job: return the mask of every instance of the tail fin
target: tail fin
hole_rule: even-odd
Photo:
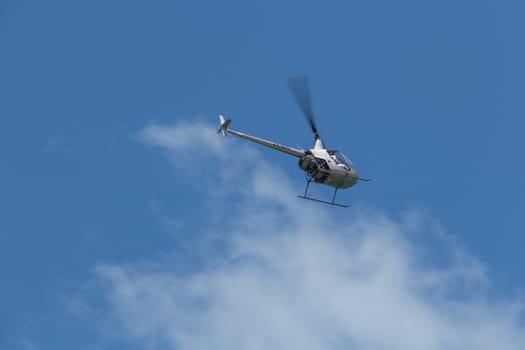
[[[223,116],[221,115],[219,116],[220,124],[219,128],[217,132],[221,132],[224,136],[227,136],[227,129],[232,120],[233,119],[229,118],[225,120]]]

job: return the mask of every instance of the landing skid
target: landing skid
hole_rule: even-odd
[[[307,180],[307,184],[304,195],[302,196],[299,195],[298,198],[302,198],[302,199],[314,201],[330,205],[347,208],[351,205],[345,204],[335,203],[335,199],[338,188],[335,188],[334,195],[333,193],[332,201],[327,201],[310,197],[307,196],[307,192],[309,188],[310,182],[312,181],[312,177]]]
[[[304,199],[318,202],[335,206],[347,208],[351,205],[346,204],[342,204],[328,201],[323,200],[310,197],[302,196],[299,195],[296,197]]]

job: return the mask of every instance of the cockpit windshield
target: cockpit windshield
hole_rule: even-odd
[[[338,151],[332,150],[329,151],[330,156],[334,159],[336,163],[344,165],[349,168],[349,170],[354,168],[354,166],[350,159],[348,158],[342,153]]]
[[[335,154],[336,160],[337,160],[342,163],[346,165],[351,169],[355,167],[354,166],[352,162],[351,162],[349,158],[347,158],[344,154],[340,152],[336,152]]]

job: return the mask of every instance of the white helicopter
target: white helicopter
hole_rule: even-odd
[[[351,161],[344,155],[336,150],[325,148],[315,124],[311,106],[309,89],[307,76],[299,76],[288,79],[288,83],[290,88],[309,123],[314,134],[314,141],[313,148],[307,150],[297,149],[260,138],[230,129],[231,118],[226,119],[221,115],[219,116],[220,124],[218,131],[226,137],[228,133],[263,145],[283,152],[299,158],[298,166],[304,170],[307,177],[307,183],[304,195],[298,197],[303,199],[315,201],[341,207],[347,207],[350,205],[337,203],[336,204],[335,199],[338,189],[344,189],[352,187],[359,181],[369,181],[371,180],[359,177],[357,170]],[[307,194],[311,181],[318,183],[324,184],[335,188],[331,201],[327,201],[310,197]]]

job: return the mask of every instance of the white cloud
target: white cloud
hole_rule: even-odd
[[[153,123],[144,128],[139,134],[139,138],[147,143],[164,148],[169,151],[182,153],[176,153],[184,155],[192,152],[197,152],[199,156],[211,151],[214,155],[218,156],[225,155],[226,146],[217,136],[212,127],[208,124],[201,122],[188,122],[182,121],[171,126],[164,126]]]
[[[215,131],[219,128],[201,121],[191,122],[181,121],[173,125],[165,126],[153,123],[144,128],[138,135],[139,139],[148,144],[162,149],[168,156],[171,163],[177,170],[178,177],[201,188],[205,187],[211,196],[222,196],[233,192],[237,189],[241,190],[247,186],[246,181],[251,180],[252,170],[251,165],[257,154],[252,149],[243,147],[234,150],[230,144],[226,143],[222,136]]]
[[[105,264],[97,266],[97,277],[103,282],[108,311],[127,336],[154,347],[180,349],[358,349],[362,350],[461,349],[525,349],[525,339],[522,304],[512,300],[493,300],[487,291],[489,282],[482,264],[447,237],[427,215],[414,211],[396,219],[375,210],[355,211],[330,208],[296,199],[286,179],[259,156],[253,161],[253,151],[244,147],[232,149],[229,142],[212,133],[212,126],[180,124],[169,128],[156,125],[142,131],[143,139],[176,154],[190,150],[197,156],[213,155],[219,172],[231,159],[231,153],[236,151],[242,162],[232,163],[236,171],[246,171],[245,186],[251,185],[249,198],[239,197],[242,206],[222,208],[225,220],[217,230],[225,249],[202,255],[198,267],[183,273],[176,273],[179,262],[162,261],[127,265]],[[430,262],[431,249],[442,249],[449,258]],[[221,182],[236,183],[235,172],[221,171]],[[424,236],[441,242],[442,248],[426,247]]]

